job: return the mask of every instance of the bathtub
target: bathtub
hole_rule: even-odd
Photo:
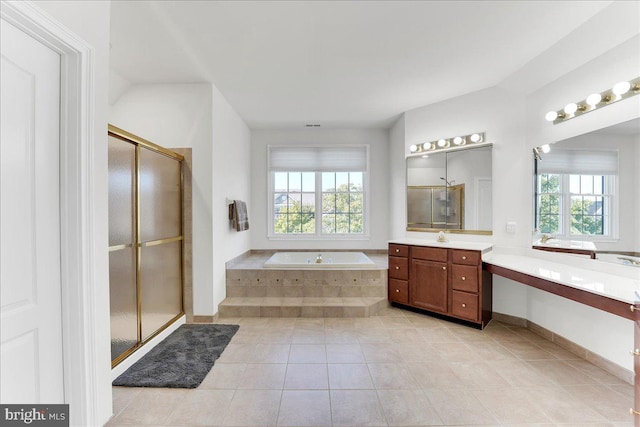
[[[619,264],[632,266],[640,268],[640,257],[637,257],[628,255],[612,253],[597,253],[596,258],[599,260]]]
[[[347,268],[355,269],[376,268],[376,264],[362,252],[329,252],[315,251],[313,252],[277,252],[264,263],[264,268],[291,268],[314,269],[324,269]],[[322,262],[316,262],[319,258]]]

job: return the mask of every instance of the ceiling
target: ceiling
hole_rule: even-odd
[[[266,1],[184,1],[113,1],[111,21],[111,69],[133,84],[212,82],[252,129],[263,128],[303,127],[307,124],[319,124],[323,127],[388,127],[404,111],[497,85],[609,5],[611,1]]]

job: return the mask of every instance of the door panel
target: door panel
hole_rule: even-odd
[[[110,290],[110,315],[111,337],[111,360],[115,359],[138,343],[138,319],[136,273],[136,254],[133,248],[129,247],[119,250],[109,252]]]
[[[446,263],[413,259],[411,262],[410,296],[412,305],[429,310],[445,313],[448,311],[448,292]]]
[[[181,235],[181,183],[180,162],[147,149],[140,149],[140,191],[141,241],[146,242],[161,239],[176,237]]]
[[[135,194],[135,146],[119,140],[113,136],[109,136],[108,154],[109,200],[109,245],[113,246],[126,244],[130,245],[135,242],[135,218],[134,214]]]
[[[142,290],[141,294],[142,310],[142,339],[146,339],[166,324],[182,311],[182,298],[181,241],[167,243],[153,246],[143,247],[141,255],[141,274]]]
[[[62,322],[60,264],[59,143],[60,56],[4,20],[1,26],[0,100],[0,200],[0,282],[1,286],[0,319],[1,394],[3,403],[64,403],[62,340]]]

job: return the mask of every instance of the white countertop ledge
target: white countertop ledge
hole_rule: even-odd
[[[405,238],[388,241],[391,244],[395,244],[421,246],[443,248],[452,249],[473,250],[485,252],[490,251],[493,245],[492,243],[482,242],[451,241],[444,243],[438,242],[434,239],[430,240],[413,238]]]
[[[594,264],[594,269],[589,269],[582,267],[531,256],[491,252],[483,256],[483,262],[560,284],[628,303],[633,305],[636,292],[640,293],[640,280],[615,274],[595,270],[598,264]],[[590,260],[590,262],[596,263],[597,261]]]

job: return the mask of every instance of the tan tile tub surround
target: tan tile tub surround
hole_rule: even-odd
[[[263,268],[264,262],[272,256],[275,251],[251,251],[227,263],[226,278],[227,297],[219,306],[219,317],[367,317],[388,306],[386,301],[387,289],[387,266],[386,251],[370,251],[365,254],[376,263],[377,267],[373,269],[338,269],[308,270]]]
[[[183,206],[182,208],[183,232],[183,310],[186,316],[187,323],[194,322],[193,309],[193,259],[192,244],[193,240],[192,225],[192,148],[171,148],[171,150],[184,156],[183,172]]]

